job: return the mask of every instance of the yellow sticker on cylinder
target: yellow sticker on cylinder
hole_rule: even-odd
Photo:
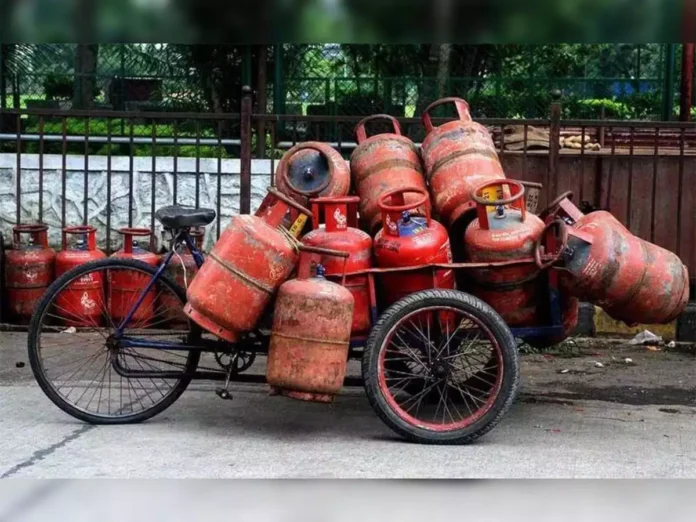
[[[298,217],[290,228],[290,232],[294,237],[298,238],[300,235],[307,221],[307,216],[304,214],[299,214]]]

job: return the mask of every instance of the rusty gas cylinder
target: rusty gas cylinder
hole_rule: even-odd
[[[381,195],[388,191],[406,186],[427,190],[420,154],[414,143],[407,137],[402,135],[401,127],[397,119],[388,115],[380,114],[366,118],[359,122],[355,129],[357,146],[350,158],[350,166],[355,190],[360,199],[359,211],[362,228],[372,235],[376,233],[381,225],[381,215],[378,202]],[[366,124],[375,121],[386,121],[393,127],[393,132],[382,133],[367,137]],[[405,196],[406,203],[410,204],[420,196],[414,193],[410,193]],[[415,208],[411,214],[425,216],[425,208]],[[430,205],[429,198],[426,204]]]
[[[104,288],[104,279],[101,272],[96,271],[87,274],[71,284],[60,293],[56,299],[57,313],[67,326],[102,326],[103,313],[105,309]],[[62,232],[62,250],[56,255],[55,266],[56,278],[70,270],[86,263],[107,258],[105,254],[96,247],[96,228],[91,226],[74,226],[64,228]],[[68,237],[74,237],[75,241],[71,245]]]
[[[308,206],[310,198],[319,197],[346,196],[350,189],[350,167],[338,151],[328,144],[319,142],[303,142],[294,146],[285,153],[278,164],[275,182],[278,190],[301,205]]]
[[[572,193],[568,192],[556,199],[542,215],[551,220],[560,218],[567,226],[567,245],[559,250],[558,258],[562,268],[559,279],[561,288],[582,300],[594,303],[604,309],[610,316],[627,324],[664,324],[673,320],[682,313],[689,299],[689,278],[687,268],[674,253],[636,237],[609,212],[599,211],[584,215],[571,201]]]
[[[126,319],[152,278],[150,274],[133,270],[114,269],[109,271],[107,281],[109,289],[108,298],[110,314],[114,323],[120,322]],[[133,259],[152,266],[157,266],[160,261],[159,256],[153,252],[142,248],[134,237],[152,237],[152,231],[147,228],[135,228],[125,227],[118,230],[123,236],[123,245],[122,249],[112,254],[111,258]],[[133,312],[129,324],[145,327],[150,324],[155,314],[156,296],[156,289],[153,287],[145,294],[141,303]]]
[[[373,250],[376,264],[380,268],[404,268],[437,263],[448,263],[452,261],[448,232],[442,225],[431,218],[429,208],[426,204],[428,192],[415,188],[402,188],[389,191],[381,196],[379,203],[382,214],[383,227],[375,237]],[[421,270],[379,274],[384,303],[389,305],[410,294],[418,291],[432,288],[453,289],[455,285],[453,271],[449,269],[432,270],[425,268]],[[426,207],[426,217],[411,216],[410,210]],[[409,204],[404,203],[406,193],[415,193],[419,195],[418,199]]]
[[[53,280],[54,274],[55,252],[48,247],[47,226],[40,224],[26,224],[13,226],[13,248],[5,253],[5,283],[8,304],[7,309],[11,319],[22,324],[28,323],[39,301],[47,288]],[[27,242],[22,242],[22,237],[27,237]]]
[[[443,223],[451,227],[461,218],[463,222],[456,233],[463,232],[465,227],[475,216],[475,205],[471,199],[472,191],[486,181],[506,178],[499,160],[491,136],[485,127],[472,121],[468,104],[463,99],[451,97],[436,101],[426,108],[422,116],[427,135],[422,144],[422,155],[435,209]],[[448,103],[454,104],[459,119],[444,124],[438,127],[433,126],[430,113],[435,108]]]
[[[273,324],[268,355],[266,378],[274,393],[305,401],[331,402],[334,396],[340,392],[345,376],[348,358],[354,302],[352,293],[343,286],[325,279],[323,266],[318,263],[319,259],[331,256],[345,259],[349,255],[345,252],[302,246],[300,250],[300,261],[297,278],[286,282],[279,289],[273,315]],[[315,267],[315,277],[310,277],[313,263]]]
[[[305,217],[311,217],[310,211],[274,188],[269,188],[266,198],[254,215],[242,215],[234,216],[208,256],[206,261],[191,282],[187,291],[187,303],[184,309],[186,315],[206,330],[229,342],[237,341],[241,333],[253,330],[280,285],[288,278],[295,267],[298,259],[297,247],[291,234],[281,225],[290,208],[297,210]]]
[[[351,255],[345,262],[333,256],[326,256],[319,260],[325,270],[327,278],[334,280],[342,275],[344,270],[348,273],[369,269],[372,261],[372,237],[357,228],[357,209],[360,198],[354,197],[340,197],[318,198],[310,200],[313,217],[312,222],[315,229],[302,237],[302,241],[305,245],[346,252]],[[352,334],[354,337],[367,334],[371,326],[371,294],[368,275],[364,274],[349,275],[345,279],[345,287],[354,295],[355,309],[353,316]],[[317,224],[322,220],[326,223],[322,226]]]
[[[198,267],[195,259],[189,247],[184,243],[180,243],[176,251],[172,256],[166,270],[166,274],[178,285],[185,290],[198,271]],[[188,320],[183,311],[183,305],[179,299],[171,292],[167,292],[159,297],[159,306],[162,311],[162,314],[168,325],[172,327],[184,327],[188,324]],[[204,236],[204,229],[200,228],[194,228],[189,231],[189,234],[199,252],[202,252]]]
[[[539,271],[533,260],[535,244],[544,227],[544,223],[536,216],[528,213],[524,199],[525,191],[522,183],[511,180],[491,180],[483,183],[474,190],[471,197],[477,206],[477,217],[467,228],[464,241],[468,262],[483,263],[529,259],[530,263],[473,270],[471,276],[475,283],[472,293],[489,304],[501,315],[508,325],[514,327],[534,325],[538,303],[536,279]],[[484,197],[492,188],[494,193],[504,193],[506,188],[511,196],[506,198]]]

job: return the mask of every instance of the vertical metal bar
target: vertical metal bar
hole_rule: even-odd
[[[21,115],[18,113],[16,117],[16,224],[21,224],[21,201],[22,197],[21,190],[21,182],[22,174],[21,165],[22,161],[21,156],[22,156],[21,147]]]
[[[630,135],[628,166],[628,177],[627,200],[627,208],[626,227],[630,229],[631,221],[631,211],[633,176],[634,145],[634,139],[635,129],[634,127],[630,127],[629,137]]]
[[[610,206],[613,178],[613,174],[615,159],[616,138],[615,134],[615,130],[613,126],[608,128],[611,135],[612,142],[610,160],[608,176],[608,181],[607,196],[606,203],[604,207],[607,211],[611,211]]]
[[[178,185],[178,119],[174,120],[173,135],[174,146],[173,169],[173,205],[177,205]]]
[[[504,126],[505,125],[501,124],[500,145],[500,151],[499,158],[502,165],[503,160],[503,157],[505,153],[504,150]]]
[[[40,223],[43,223],[43,206],[44,184],[44,150],[45,142],[44,138],[45,128],[45,121],[43,116],[39,116],[39,133],[40,137],[39,146],[39,217],[38,219]]]
[[[270,185],[274,187],[275,179],[275,153],[277,145],[276,141],[276,137],[275,126],[270,128],[271,142],[271,148],[272,146],[270,157],[271,155]]]
[[[133,208],[134,186],[134,128],[133,119],[130,117],[129,124],[130,128],[129,133],[130,138],[129,143],[129,174],[128,195],[129,199],[128,208],[128,226],[133,227]]]
[[[267,114],[267,80],[266,76],[267,68],[267,55],[268,49],[266,45],[258,45],[258,52],[257,81],[257,113],[262,114]],[[259,119],[257,123],[257,158],[261,159],[265,157],[266,147],[266,131],[264,119]]]
[[[112,186],[111,182],[112,170],[112,154],[111,150],[112,134],[112,119],[108,117],[107,122],[107,163],[106,196],[106,247],[107,253],[110,253],[111,245],[111,194]]]
[[[548,194],[555,194],[558,183],[558,178],[560,147],[560,127],[561,109],[560,98],[561,94],[559,90],[554,90],[551,94],[553,100],[550,107],[549,158],[548,181],[546,184]]]
[[[217,187],[216,210],[217,219],[216,226],[216,238],[219,238],[221,234],[221,210],[222,186],[221,182],[222,174],[222,145],[221,141],[222,139],[223,123],[221,119],[218,123],[218,128],[217,130],[218,138],[217,173]]]
[[[586,144],[585,146],[586,127],[581,125],[581,137],[580,162],[581,166],[580,181],[580,202],[584,201],[585,199],[584,183],[585,177],[585,164],[584,160]]]
[[[682,205],[683,187],[684,167],[685,133],[685,128],[682,126],[680,134],[680,144],[679,167],[678,189],[677,193],[678,197],[677,204],[677,249],[676,253],[679,257],[681,254],[681,245],[682,239],[681,235],[682,227]]]
[[[528,164],[527,166],[528,160],[528,153],[527,149],[528,145],[528,125],[524,124],[523,145],[523,179],[527,180]],[[500,139],[504,140],[504,136]]]
[[[651,226],[650,241],[655,242],[655,219],[657,183],[658,160],[659,144],[659,127],[655,127],[653,163],[652,185],[651,202]]]
[[[251,186],[251,108],[251,88],[245,85],[242,89],[242,96],[240,130],[241,147],[240,154],[240,214],[250,214]]]
[[[276,43],[274,47],[274,85],[273,89],[274,103],[274,114],[284,114],[284,82],[283,73],[284,69],[283,64],[283,43]],[[281,122],[276,123],[276,133],[280,133],[281,129]]]
[[[90,123],[89,116],[85,119],[85,123],[84,162],[83,185],[83,225],[88,225],[88,203],[89,199],[88,184],[89,162],[89,145]]]
[[[196,152],[195,163],[196,167],[195,178],[195,207],[198,208],[200,207],[200,135],[201,131],[200,124],[200,120],[196,120]]]
[[[151,215],[150,224],[150,228],[154,233],[155,227],[156,196],[156,125],[156,121],[153,121],[151,129],[152,147],[151,184],[151,206],[150,211]]]
[[[67,120],[64,115],[62,118],[62,168],[61,191],[61,228],[66,227],[66,203],[67,171]]]
[[[293,145],[296,145],[297,143],[297,119],[296,117],[292,119],[293,124],[292,137]]]

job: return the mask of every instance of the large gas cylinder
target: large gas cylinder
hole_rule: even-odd
[[[311,211],[273,188],[269,188],[267,197],[255,215],[242,215],[234,216],[209,255],[187,290],[187,303],[184,309],[186,315],[205,329],[228,342],[235,342],[241,333],[253,330],[278,288],[289,276],[295,267],[298,259],[294,238],[281,225],[290,207],[311,218]]]
[[[47,234],[48,226],[40,224],[26,224],[13,227],[13,249],[6,252],[5,257],[5,285],[7,292],[7,309],[12,320],[24,324],[28,323],[38,303],[46,289],[53,280],[54,272],[55,252],[49,248]],[[22,241],[22,237],[27,237],[27,242]]]
[[[402,135],[400,124],[396,118],[388,115],[381,114],[368,117],[359,122],[355,129],[357,146],[350,158],[350,166],[355,190],[360,199],[359,210],[362,228],[374,235],[381,225],[381,216],[378,203],[381,196],[388,191],[406,186],[427,190],[419,151],[413,142],[407,137]],[[367,138],[366,123],[381,120],[388,122],[393,128],[393,133],[381,133]],[[406,203],[410,204],[418,198],[418,194],[412,193],[405,196]],[[414,209],[414,214],[425,216],[425,208]],[[425,204],[430,205],[429,199]]]
[[[277,165],[275,181],[278,190],[298,203],[306,207],[310,198],[318,197],[341,196],[347,195],[350,189],[350,167],[338,151],[328,144],[319,142],[304,142],[294,146],[285,153]]]
[[[135,305],[152,278],[149,274],[132,270],[123,270],[115,269],[109,271],[108,280],[109,293],[108,295],[109,307],[112,320],[116,323],[123,321],[128,315]],[[158,255],[141,247],[134,237],[147,237],[152,235],[152,231],[147,228],[130,228],[126,227],[118,230],[123,236],[123,248],[111,255],[112,258],[134,259],[152,266],[157,266],[160,260]],[[157,293],[154,286],[145,295],[141,303],[134,312],[128,324],[134,327],[145,327],[151,324],[154,317]]]
[[[461,217],[466,225],[475,215],[471,192],[485,181],[506,178],[499,160],[491,136],[485,127],[472,121],[468,105],[463,99],[451,97],[438,100],[426,108],[422,116],[427,135],[422,144],[422,155],[435,209],[441,220],[451,228]],[[432,123],[430,112],[437,107],[451,102],[457,111],[458,119],[435,128]]]
[[[286,282],[279,289],[273,315],[273,323],[268,355],[266,378],[275,393],[306,401],[331,402],[342,386],[345,376],[348,357],[354,302],[352,293],[342,286],[324,279],[324,267],[318,263],[320,257],[333,256],[348,258],[348,253],[302,246],[297,278]],[[312,263],[315,267],[315,276],[310,278]]]
[[[91,272],[72,283],[60,293],[56,299],[57,314],[67,326],[98,326],[102,324],[103,314],[105,310],[104,295],[104,278],[102,272]],[[106,258],[105,254],[96,247],[96,228],[91,226],[74,226],[64,228],[62,232],[62,250],[57,254],[55,262],[56,278],[70,270],[86,263]],[[71,245],[68,237],[75,237],[75,241]]]
[[[166,274],[183,289],[186,289],[198,271],[198,267],[191,251],[186,244],[182,243],[178,245],[176,253],[172,256],[166,270]],[[162,314],[170,327],[184,327],[188,324],[188,320],[183,311],[183,305],[177,297],[171,292],[167,292],[159,298],[159,305],[162,311]],[[204,230],[200,228],[194,228],[189,231],[189,235],[194,242],[198,250],[202,251],[204,236]]]
[[[382,195],[379,201],[383,226],[376,236],[374,242],[374,256],[378,268],[403,268],[436,263],[447,263],[452,261],[448,232],[442,225],[431,218],[429,207],[426,203],[428,196],[428,192],[415,188],[403,188],[390,191]],[[383,273],[380,277],[383,303],[389,305],[414,292],[432,288],[454,289],[455,285],[453,271],[449,269],[434,270],[426,269],[418,271],[406,271],[402,273]],[[406,205],[404,196],[408,193],[417,193],[420,197],[411,203]],[[420,207],[426,209],[426,217],[412,216],[410,211]]]
[[[582,300],[591,302],[603,308],[611,317],[629,324],[661,324],[670,322],[683,312],[689,298],[689,278],[687,268],[674,253],[636,237],[609,212],[599,211],[584,215],[571,201],[572,193],[565,193],[551,204],[543,214],[549,219],[560,218],[567,226],[567,245],[558,251],[563,268],[560,275],[561,288]]]
[[[357,210],[359,197],[329,197],[310,200],[313,217],[314,230],[305,235],[301,241],[306,245],[346,252],[351,255],[346,262],[332,256],[324,256],[320,260],[327,276],[342,276],[344,269],[348,273],[369,269],[372,261],[372,237],[357,228]],[[345,277],[345,287],[354,295],[355,309],[353,316],[352,333],[354,337],[367,334],[371,326],[371,294],[368,276],[363,273]],[[318,224],[322,219],[325,223],[324,227]]]
[[[477,205],[477,217],[468,227],[463,238],[468,261],[479,263],[533,259],[535,245],[545,225],[537,216],[528,213],[524,199],[525,190],[520,182],[509,180],[492,180],[479,185],[470,196]],[[526,264],[472,270],[470,274],[475,283],[472,293],[492,306],[503,318],[510,327],[534,325],[538,303],[535,281],[539,271],[534,262]],[[493,198],[485,197],[488,188],[504,194],[506,187],[511,195],[506,198]]]

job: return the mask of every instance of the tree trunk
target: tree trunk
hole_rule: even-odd
[[[96,82],[96,74],[99,48],[99,44],[78,44],[75,51],[75,64],[74,68],[75,72],[73,99],[73,108],[78,109],[88,109],[93,107],[94,103],[94,94]]]
[[[441,44],[439,48],[438,69],[437,74],[438,98],[442,98],[448,95],[448,89],[450,70],[451,44]]]

